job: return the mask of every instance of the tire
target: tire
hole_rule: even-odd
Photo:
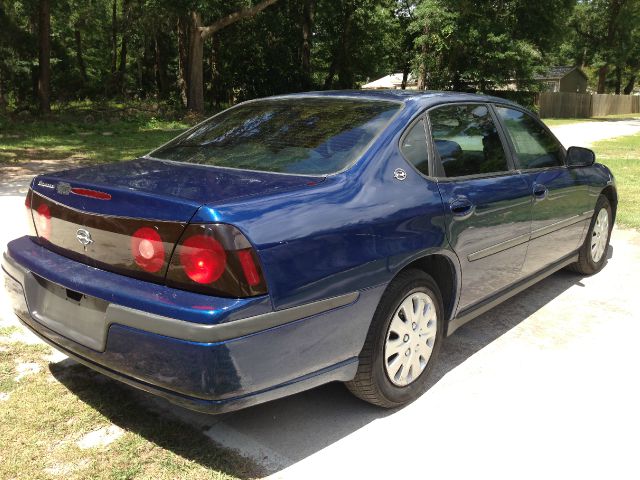
[[[582,275],[591,275],[601,271],[606,262],[611,232],[613,225],[612,209],[609,200],[604,195],[600,195],[598,199],[590,225],[584,242],[579,251],[579,257],[578,261],[567,268]],[[602,229],[602,222],[606,214],[606,228]],[[594,244],[599,245],[600,249],[592,247]]]
[[[411,269],[400,273],[389,285],[382,297],[375,313],[362,350],[359,356],[359,365],[355,378],[345,384],[354,395],[367,402],[381,407],[392,408],[404,405],[418,398],[427,388],[428,376],[437,358],[444,335],[444,321],[442,296],[437,285],[431,276],[417,269]],[[413,308],[415,317],[407,318],[404,313],[405,307]],[[430,306],[420,309],[421,302]],[[402,364],[402,370],[396,371],[398,364]],[[416,377],[414,370],[422,369]],[[404,353],[390,353],[401,349]],[[435,329],[432,323],[434,316],[435,311]],[[405,365],[412,365],[405,370]],[[396,330],[404,333],[398,335]],[[431,300],[430,305],[426,297]],[[391,366],[384,365],[389,362]]]

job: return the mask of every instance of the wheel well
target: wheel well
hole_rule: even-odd
[[[438,286],[442,295],[445,314],[445,318],[450,319],[456,298],[456,276],[455,269],[450,259],[443,255],[434,254],[436,255],[430,255],[414,261],[402,269],[416,268],[423,271],[431,276]]]
[[[609,185],[602,190],[601,194],[607,197],[612,209],[613,221],[615,221],[618,201],[616,189],[613,186]]]

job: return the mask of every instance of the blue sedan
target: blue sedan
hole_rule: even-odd
[[[215,413],[246,407],[338,380],[363,400],[384,407],[400,407],[423,393],[443,340],[458,327],[557,270],[568,267],[585,276],[604,267],[618,200],[613,174],[587,149],[573,147],[566,150],[538,118],[514,103],[487,96],[452,93],[375,92],[327,92],[282,96],[242,103],[207,120],[140,159],[40,175],[32,181],[25,203],[30,233],[9,243],[1,263],[15,313],[28,328],[59,350],[99,372],[192,409]]]

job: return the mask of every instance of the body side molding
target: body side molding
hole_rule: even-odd
[[[578,259],[578,253],[574,252],[568,256],[546,267],[540,271],[510,286],[482,301],[458,313],[454,319],[448,325],[447,332],[447,336],[452,335],[458,328],[491,309],[513,296],[525,290],[531,286],[570,264],[575,263]]]
[[[534,239],[572,225],[591,218],[593,214],[592,210],[580,214],[553,224],[542,227],[532,231],[529,235],[521,235],[512,239],[499,243],[473,253],[469,254],[467,258],[470,262],[481,259],[527,242]]]

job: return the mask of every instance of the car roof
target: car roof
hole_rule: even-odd
[[[448,102],[462,102],[466,101],[475,102],[493,102],[513,105],[517,107],[516,103],[506,99],[488,95],[448,91],[437,91],[389,89],[390,90],[345,90],[315,91],[283,95],[269,98],[279,98],[283,99],[290,98],[320,97],[353,98],[376,100],[386,100],[406,103],[416,103],[424,106],[428,106]]]

